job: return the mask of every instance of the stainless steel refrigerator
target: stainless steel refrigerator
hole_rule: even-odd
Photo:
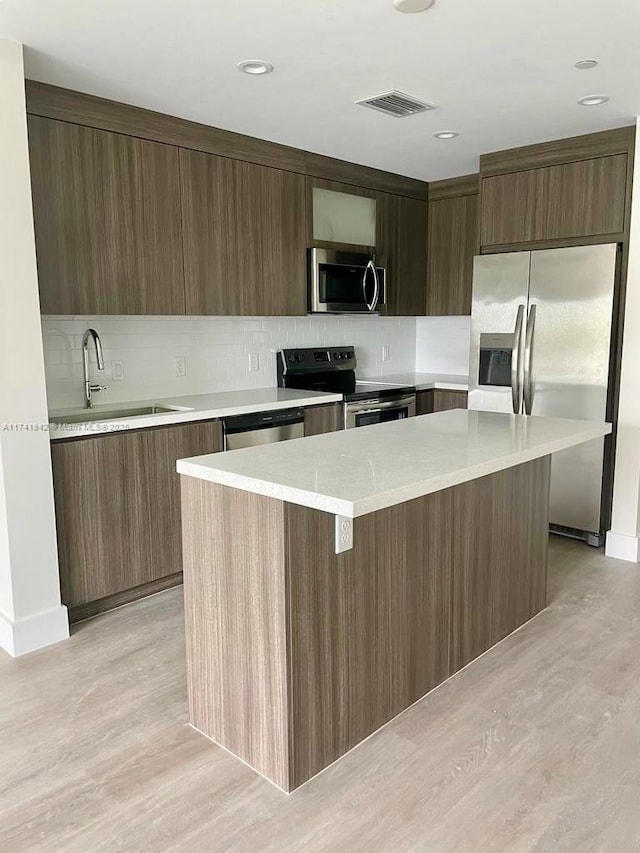
[[[601,245],[477,256],[474,263],[469,399],[470,409],[604,421],[613,419],[614,406],[611,365],[614,360],[614,298],[619,265],[618,244]],[[610,512],[611,486],[608,468],[611,451],[611,436],[554,455],[552,464],[550,518],[552,530],[584,539],[595,546],[601,544]]]

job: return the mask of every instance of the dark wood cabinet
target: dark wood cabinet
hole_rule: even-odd
[[[427,293],[426,313],[433,316],[456,315],[469,315],[471,311],[473,268],[473,259],[478,250],[479,193],[479,175],[471,175],[444,181],[440,181],[431,185],[428,218]]]
[[[135,598],[168,584],[166,579],[179,582],[182,569],[181,544],[181,518],[179,480],[175,467],[176,459],[222,451],[222,429],[219,421],[207,421],[51,443],[62,600],[70,609],[74,620]]]
[[[426,313],[427,271],[428,206],[426,201],[339,182],[310,178],[307,183],[309,226],[309,244],[324,247],[332,246],[338,249],[359,252],[373,251],[384,258],[387,274],[386,314],[393,316],[422,316]],[[313,187],[374,199],[376,208],[375,246],[367,246],[335,241],[331,243],[313,240],[312,205]]]
[[[306,314],[306,246],[307,234],[305,178],[295,173],[182,148],[180,155],[186,309],[186,314],[281,316]]]
[[[418,391],[416,395],[416,415],[420,415],[460,408],[466,409],[468,404],[468,392],[464,391],[454,391],[435,389],[433,390]]]
[[[617,238],[623,232],[625,224],[625,201],[627,189],[627,153],[607,156],[510,173],[482,177],[481,214],[481,244],[485,247],[555,240],[613,236]]]
[[[184,298],[178,148],[120,134],[36,116],[28,116],[32,189],[41,307],[43,314],[185,314]]]
[[[342,406],[339,402],[325,405],[304,408],[304,426],[305,436],[317,435],[340,430],[343,428]]]
[[[387,301],[386,314],[396,316],[420,316],[426,314],[427,296],[427,271],[428,207],[426,202],[415,199],[381,193],[378,196],[377,221],[377,252],[386,257],[387,271]]]

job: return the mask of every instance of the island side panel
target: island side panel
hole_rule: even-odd
[[[339,555],[334,554],[334,516],[295,505],[286,505],[291,632],[292,789],[305,782],[449,676],[449,641],[451,574],[451,490],[396,506],[354,520],[354,549]]]
[[[198,729],[234,753],[284,790],[289,790],[289,768],[286,604],[283,502],[182,475],[183,555],[187,667],[190,721]]]
[[[454,496],[454,516],[459,534],[453,538],[451,671],[457,671],[541,611],[546,605],[550,468],[551,458],[547,456],[452,489]]]

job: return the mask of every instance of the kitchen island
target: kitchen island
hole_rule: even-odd
[[[179,461],[182,491],[183,545],[189,703],[191,724],[290,793],[440,683],[541,611],[546,603],[549,477],[552,454],[609,433],[609,424],[454,410],[370,427]]]

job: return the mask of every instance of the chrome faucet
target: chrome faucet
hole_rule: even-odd
[[[104,361],[101,341],[97,332],[93,329],[89,327],[84,333],[82,340],[82,347],[84,380],[85,402],[87,408],[93,408],[92,392],[106,390],[107,386],[98,384],[91,384],[89,377],[89,365],[88,344],[89,338],[92,338],[96,350],[97,366],[99,370],[104,370]]]

